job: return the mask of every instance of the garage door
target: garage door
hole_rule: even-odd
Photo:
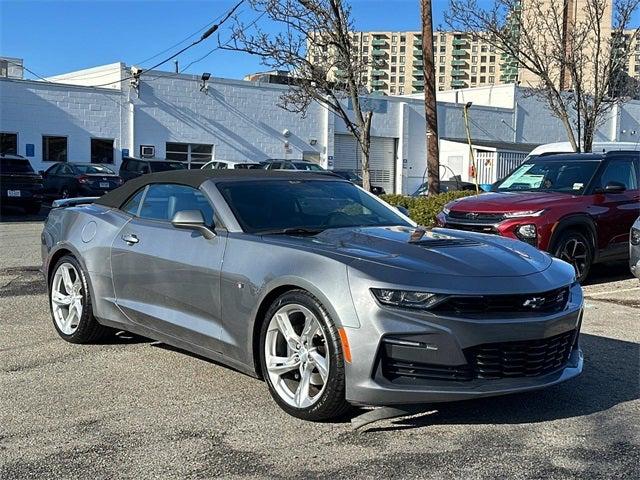
[[[394,138],[382,137],[371,137],[370,164],[370,168],[371,182],[373,185],[383,187],[387,193],[395,193],[395,156],[396,142]],[[352,135],[336,134],[334,144],[334,170],[345,170],[360,171],[362,160],[362,154],[355,139]]]

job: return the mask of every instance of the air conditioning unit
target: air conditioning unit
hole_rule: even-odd
[[[140,156],[143,158],[151,158],[155,157],[155,146],[151,145],[141,145],[140,148]]]

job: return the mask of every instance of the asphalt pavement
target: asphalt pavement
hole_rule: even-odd
[[[39,237],[43,225],[36,216],[28,220],[5,215],[0,224],[0,479],[125,478],[339,478],[640,478],[640,283],[629,275],[625,265],[599,266],[585,288],[586,304],[581,340],[585,355],[585,371],[579,378],[545,390],[497,398],[428,406],[423,413],[400,419],[381,421],[355,432],[348,417],[335,423],[307,423],[288,416],[273,403],[264,383],[224,367],[147,339],[122,335],[100,345],[74,346],[59,339],[51,324],[45,286],[40,274]]]

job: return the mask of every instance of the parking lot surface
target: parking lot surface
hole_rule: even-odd
[[[39,237],[43,223],[4,215],[0,233],[0,479],[39,478],[308,478],[639,478],[640,457],[640,282],[630,277],[624,265],[599,266],[585,288],[586,309],[581,338],[586,360],[582,377],[542,391],[490,399],[426,406],[423,413],[400,419],[381,421],[355,432],[348,418],[336,423],[312,424],[289,417],[274,404],[263,382],[156,342],[122,335],[105,344],[82,346],[67,344],[56,335],[50,319],[45,286],[39,271]]]

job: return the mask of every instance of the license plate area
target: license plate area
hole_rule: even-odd
[[[10,197],[21,197],[21,190],[7,190],[7,196]]]
[[[109,182],[99,182],[99,187],[102,188],[109,188],[110,185]]]

